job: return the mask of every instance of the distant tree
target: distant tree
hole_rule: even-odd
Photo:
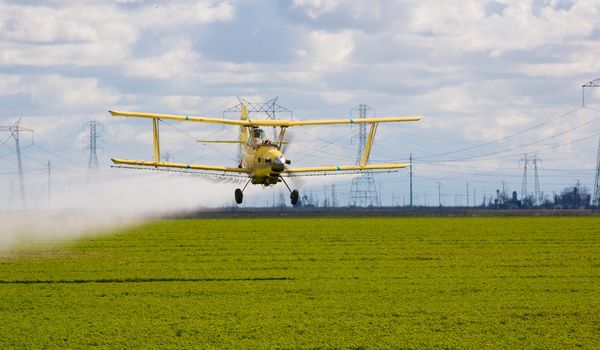
[[[554,205],[563,208],[568,209],[572,209],[589,208],[591,199],[591,195],[586,187],[580,187],[578,184],[577,186],[565,188],[560,194],[554,196]]]
[[[533,208],[534,206],[534,199],[533,195],[527,195],[521,199],[523,209],[524,208]]]
[[[520,208],[522,204],[521,200],[518,200],[518,196],[516,191],[513,191],[512,193],[512,197],[510,201],[510,206],[514,208]]]

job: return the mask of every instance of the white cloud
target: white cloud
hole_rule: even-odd
[[[103,109],[107,106],[115,104],[119,99],[120,95],[110,89],[106,88],[100,86],[97,79],[83,78],[85,79],[68,78],[57,75],[50,75],[33,78],[28,84],[31,95],[33,101],[42,105],[67,110],[71,108],[79,109],[80,108],[91,110],[99,108]]]
[[[455,86],[451,87],[445,87],[432,90],[421,96],[414,99],[417,104],[429,104],[434,103],[439,111],[444,112],[454,112],[462,114],[467,113],[472,113],[476,111],[478,106],[482,102],[477,100],[473,90],[471,90],[463,86]]]
[[[341,1],[337,0],[293,0],[292,7],[304,9],[310,18],[315,19],[325,14],[330,13],[336,9],[340,5]]]
[[[330,104],[347,104],[357,97],[357,93],[352,91],[331,90],[329,91],[325,91],[320,94],[326,102]]]
[[[499,15],[486,16],[483,2],[472,0],[458,3],[454,2],[425,1],[418,4],[414,9],[412,19],[408,28],[411,32],[435,36],[436,42],[446,48],[451,48],[455,50],[474,51],[489,50],[492,55],[498,55],[511,50],[530,50],[545,45],[585,37],[591,34],[597,23],[597,19],[600,8],[600,4],[588,1],[577,2],[569,11],[548,5],[541,8],[537,16],[534,12],[532,2],[526,1],[507,1],[508,7]]]
[[[150,5],[130,11],[110,3],[98,2],[90,3],[70,2],[56,6],[25,6],[0,4],[0,62],[6,64],[46,66],[70,64],[82,66],[97,65],[114,65],[131,56],[134,43],[149,30],[179,31],[180,27],[231,20],[234,15],[234,6],[229,2],[201,1],[203,2],[169,3],[156,7]]]
[[[308,67],[313,70],[320,71],[333,72],[341,70],[348,64],[351,54],[354,49],[354,36],[352,32],[348,31],[333,33],[322,31],[311,31],[308,36],[308,46],[306,50],[308,53]]]
[[[0,96],[4,95],[7,96],[13,95],[21,93],[25,93],[28,91],[23,85],[22,77],[18,75],[14,75],[2,74],[0,77]]]
[[[146,58],[132,59],[127,65],[125,73],[128,76],[147,77],[165,79],[175,79],[197,74],[196,70],[201,56],[190,49],[190,43],[179,40],[174,43],[169,43],[159,56]]]

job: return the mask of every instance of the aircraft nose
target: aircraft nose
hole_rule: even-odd
[[[282,155],[277,157],[275,157],[272,161],[272,165],[271,167],[273,171],[277,172],[281,172],[284,170],[285,164],[285,160]]]

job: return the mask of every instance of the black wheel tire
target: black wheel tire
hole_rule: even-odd
[[[298,204],[299,194],[298,190],[293,190],[290,195],[291,204],[294,206]]]
[[[239,188],[235,190],[235,200],[237,204],[241,204],[243,201],[243,194],[242,192]]]

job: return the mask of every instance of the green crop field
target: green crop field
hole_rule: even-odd
[[[159,221],[75,242],[20,248],[11,255],[0,257],[0,348],[100,347],[105,348],[308,348],[497,349],[596,349],[600,348],[600,217],[572,218],[458,218],[250,219],[173,220]]]

